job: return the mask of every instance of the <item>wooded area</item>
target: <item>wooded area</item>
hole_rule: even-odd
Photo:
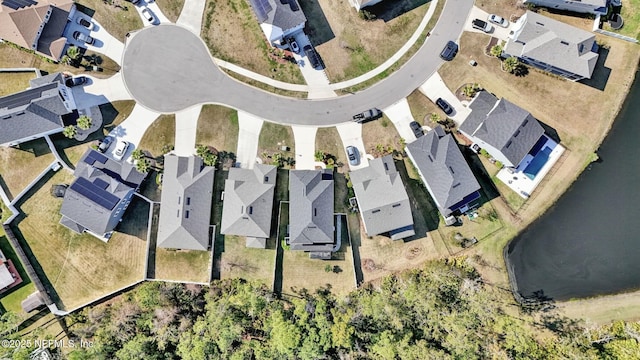
[[[110,301],[67,317],[70,330],[77,339],[93,340],[93,347],[74,350],[66,355],[71,360],[90,359],[343,359],[549,359],[588,358],[623,359],[640,358],[640,324],[620,322],[593,329],[570,319],[558,316],[552,302],[524,308],[514,302],[508,290],[495,288],[485,283],[463,257],[451,260],[429,263],[424,268],[386,277],[377,285],[368,285],[339,299],[332,293],[330,287],[315,290],[291,289],[291,294],[278,299],[265,285],[234,279],[213,282],[210,287],[156,282],[143,283],[134,290]],[[17,359],[28,353],[13,353],[12,358]],[[12,319],[2,317],[4,326]]]

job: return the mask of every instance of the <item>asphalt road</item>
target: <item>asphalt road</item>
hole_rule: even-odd
[[[443,62],[438,56],[447,41],[457,39],[462,32],[465,21],[473,5],[473,0],[447,0],[439,20],[426,42],[405,65],[387,78],[373,86],[360,92],[335,98],[310,100],[289,98],[266,92],[238,81],[224,74],[213,62],[204,42],[189,30],[175,25],[163,25],[143,29],[128,39],[123,58],[123,78],[129,92],[138,103],[152,110],[164,113],[174,113],[196,104],[210,103],[223,105],[247,112],[269,121],[285,124],[300,125],[329,126],[350,121],[353,114],[375,107],[382,109],[407,96],[429,78]]]

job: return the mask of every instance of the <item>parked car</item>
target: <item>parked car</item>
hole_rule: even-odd
[[[78,77],[73,77],[67,78],[65,82],[66,86],[71,87],[78,86],[82,85],[86,83],[88,79],[84,76],[76,76]]]
[[[293,51],[295,53],[299,53],[300,49],[296,41],[292,38],[293,39],[290,39],[289,43],[291,51]]]
[[[414,134],[416,138],[418,138],[424,135],[424,133],[422,127],[418,122],[414,121],[413,121],[411,122],[410,123],[410,127]]]
[[[92,30],[94,29],[94,25],[89,21],[81,17],[78,17],[77,22],[79,24],[91,31]]]
[[[439,97],[436,101],[436,105],[442,109],[445,113],[447,115],[451,115],[453,111],[453,109],[444,99],[440,98]]]
[[[156,17],[153,13],[149,8],[145,7],[141,12],[143,16],[149,23],[149,24],[154,25],[156,22]]]
[[[117,144],[114,153],[114,159],[119,161],[123,159],[123,158],[126,153],[129,146],[129,143],[123,140],[120,140]]]
[[[95,40],[95,39],[88,35],[80,32],[81,31],[74,31],[73,36],[74,39],[85,43],[90,45],[94,44]]]
[[[473,21],[472,19],[472,27],[486,33],[491,33],[489,32],[493,31],[493,26],[488,23],[488,22],[478,19],[474,19]]]
[[[494,14],[490,14],[488,17],[488,21],[498,25],[502,27],[508,27],[509,24],[507,20],[499,16]]]
[[[357,114],[352,117],[353,121],[357,122],[362,123],[367,121],[376,119],[382,115],[382,113],[379,109],[375,108],[372,108],[361,113]]]
[[[458,49],[458,45],[454,42],[449,40],[440,54],[440,56],[443,60],[450,61],[454,58],[457,53]]]
[[[357,148],[353,146],[346,146],[346,151],[349,161],[350,164],[356,166],[360,164],[360,159],[359,152]]]
[[[472,151],[477,154],[479,154],[481,150],[480,146],[478,144],[474,143],[470,146],[471,151]]]
[[[98,146],[98,151],[101,153],[105,153],[109,148],[113,142],[114,137],[108,136],[102,140]]]
[[[313,68],[318,68],[323,67],[322,64],[321,60],[318,54],[314,48],[310,45],[306,45],[304,48],[305,55],[306,55],[310,63]]]

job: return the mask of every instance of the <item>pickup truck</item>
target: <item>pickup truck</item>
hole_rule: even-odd
[[[353,116],[353,121],[355,121],[360,123],[375,119],[381,116],[382,112],[378,109],[377,108],[373,108],[360,113]]]

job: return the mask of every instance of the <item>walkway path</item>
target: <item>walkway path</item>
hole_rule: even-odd
[[[315,169],[315,140],[317,131],[317,127],[292,126],[293,136],[294,134],[295,154],[295,168],[303,170],[311,170]]]
[[[179,156],[189,156],[195,153],[197,128],[199,116],[202,108],[202,106],[195,106],[177,113],[176,114],[176,123],[175,144],[174,153]]]
[[[446,85],[438,73],[436,72],[423,84],[419,87],[419,91],[422,93],[435,103],[438,98],[442,98],[452,106],[454,112],[449,117],[459,126],[464,121],[471,111],[459,101],[455,95]]]
[[[240,167],[245,168],[252,169],[256,162],[260,132],[264,121],[257,117],[242,111],[238,111],[238,115],[239,129],[237,149],[236,154],[237,162],[240,163]]]
[[[406,143],[414,142],[416,138],[410,127],[410,122],[415,121],[406,98],[399,99],[399,101],[383,110],[384,114],[392,121],[396,128],[400,137],[404,139]]]
[[[201,34],[202,24],[202,20],[204,15],[206,0],[185,0],[182,10],[176,23],[187,28],[199,36]]]
[[[347,122],[349,123],[340,124],[336,126],[337,129],[342,141],[345,148],[348,146],[353,146],[357,148],[359,152],[360,156],[360,164],[355,166],[350,164],[349,165],[350,170],[354,170],[366,167],[368,166],[368,162],[366,159],[366,149],[362,137],[362,124],[353,122]]]
[[[232,71],[236,73],[244,76],[261,82],[274,87],[286,90],[295,91],[305,92],[309,91],[309,86],[301,84],[293,84],[280,81],[272,79],[268,77],[251,71],[243,68],[234,64],[217,58],[213,58],[215,64],[222,68]]]

